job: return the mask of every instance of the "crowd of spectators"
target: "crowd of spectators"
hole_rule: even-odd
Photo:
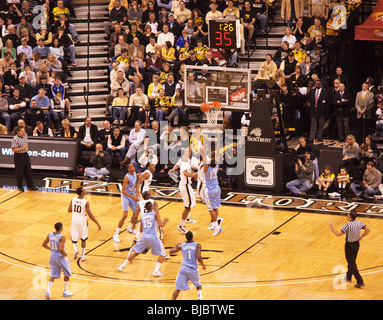
[[[336,42],[344,27],[357,23],[360,0],[339,1],[321,0],[307,2],[307,12],[303,1],[241,0],[111,0],[108,6],[108,17],[103,24],[108,44],[106,61],[109,68],[109,93],[106,97],[105,114],[110,118],[104,122],[104,128],[97,128],[88,116],[78,132],[70,125],[70,101],[65,90],[68,65],[75,65],[75,45],[78,41],[76,27],[69,22],[74,13],[70,1],[13,1],[2,5],[0,22],[2,54],[0,62],[1,86],[1,117],[4,124],[1,129],[10,132],[19,122],[33,129],[32,134],[52,134],[52,129],[61,136],[78,138],[80,142],[79,164],[82,160],[82,150],[106,150],[108,161],[112,163],[116,153],[122,169],[130,162],[135,164],[137,171],[142,171],[150,156],[151,161],[157,160],[158,172],[165,173],[172,168],[159,164],[158,153],[160,148],[170,148],[185,142],[162,139],[159,133],[157,143],[148,146],[145,129],[158,129],[158,123],[162,120],[168,121],[168,138],[173,128],[191,128],[188,108],[182,102],[185,65],[198,66],[224,66],[235,67],[239,56],[245,54],[245,43],[251,42],[254,37],[265,33],[269,15],[275,16],[277,6],[281,6],[280,14],[286,26],[280,47],[274,54],[268,53],[253,79],[254,83],[272,80],[278,93],[285,126],[295,128],[295,133],[306,138],[309,145],[315,140],[320,141],[326,136],[346,143],[354,130],[349,126],[355,113],[357,139],[361,145],[365,138],[383,140],[382,90],[370,76],[361,86],[361,91],[352,97],[349,91],[349,80],[340,65],[333,74],[328,68],[329,48]],[[240,20],[241,48],[228,52],[208,47],[208,21],[230,15]],[[373,162],[376,167],[378,156],[364,161],[361,154],[356,156],[358,163],[349,161],[338,168],[346,168],[352,177],[357,166],[363,174]],[[309,187],[317,182],[321,191],[327,190],[326,178],[319,176],[317,163]],[[41,4],[46,10],[46,15],[36,23],[32,8]],[[305,172],[298,169],[310,160],[308,156],[296,165],[297,174],[305,176]],[[251,114],[244,113],[242,127],[248,126]],[[273,122],[278,128],[278,119],[275,115],[276,106],[272,106]],[[186,80],[199,82],[192,73]],[[298,194],[305,191],[295,189],[296,185],[291,189]],[[121,130],[123,124],[129,131]]]
[[[62,127],[61,121],[71,117],[70,98],[67,94],[67,77],[70,73],[69,68],[76,64],[75,55],[75,45],[78,41],[76,27],[69,21],[75,14],[69,1],[60,0],[56,1],[24,0],[17,0],[13,1],[1,1],[0,6],[0,98],[1,102],[0,117],[8,133],[12,132],[20,119],[33,128],[37,128],[40,122],[47,128],[43,132],[59,131]],[[38,134],[41,130],[33,130]]]

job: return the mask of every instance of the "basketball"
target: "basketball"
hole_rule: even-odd
[[[204,112],[208,112],[210,110],[210,106],[207,102],[203,102],[200,107],[201,111]]]

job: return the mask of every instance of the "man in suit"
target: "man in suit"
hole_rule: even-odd
[[[374,103],[374,95],[369,89],[369,85],[366,81],[362,85],[362,90],[357,93],[355,101],[355,106],[357,113],[358,131],[362,136],[362,140],[366,136],[367,124],[369,120],[373,120],[374,110],[373,111]]]
[[[334,93],[333,103],[334,107],[334,115],[336,119],[337,127],[338,131],[338,135],[340,142],[344,142],[346,137],[350,134],[350,129],[349,125],[350,117],[350,103],[349,94],[345,90],[345,86],[343,83],[339,83],[338,91]]]
[[[83,151],[94,151],[96,145],[99,141],[99,131],[96,125],[92,124],[91,119],[91,117],[87,116],[86,116],[84,120],[84,125],[83,125],[79,127],[78,136],[79,141],[78,162],[81,164],[82,160],[81,156]]]
[[[311,122],[310,127],[309,141],[312,142],[317,135],[318,140],[322,142],[322,136],[325,117],[328,111],[328,91],[322,87],[322,83],[320,80],[316,80],[314,88],[310,90],[309,94]]]
[[[144,109],[145,110],[140,111],[138,116],[138,120],[141,121],[142,125],[142,126],[144,129],[151,128],[153,121],[155,121],[157,120],[155,111],[150,105],[146,105]]]
[[[339,66],[336,68],[335,75],[332,76],[332,84],[336,78],[337,79],[347,87],[348,87],[348,76],[343,73],[343,69]]]
[[[325,125],[328,124],[327,127],[327,137],[330,139],[335,139],[336,133],[336,125],[335,106],[335,95],[339,90],[340,80],[336,79],[333,82],[333,86],[329,88],[328,89],[328,110],[327,117]],[[325,87],[323,84],[323,80],[322,82],[322,86]]]

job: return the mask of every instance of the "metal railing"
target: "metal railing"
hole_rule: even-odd
[[[86,105],[86,113],[88,117],[89,115],[89,88],[90,76],[89,78],[90,70],[90,0],[88,0],[87,7],[88,7],[87,18],[87,62],[86,66],[87,74],[87,82],[86,86],[84,86],[83,90],[85,103]]]

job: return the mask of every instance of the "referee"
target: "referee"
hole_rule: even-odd
[[[370,233],[370,229],[362,222],[356,219],[357,215],[356,211],[349,212],[347,217],[349,221],[345,224],[343,226],[340,231],[335,230],[331,221],[329,224],[330,228],[333,233],[337,236],[341,236],[346,234],[345,253],[346,258],[348,265],[348,270],[346,276],[346,281],[350,283],[353,274],[357,282],[355,285],[356,288],[360,288],[365,285],[356,265],[356,260],[360,245],[359,242],[364,237]],[[361,229],[364,229],[364,232],[360,235]]]
[[[16,175],[16,180],[17,186],[19,191],[24,192],[23,183],[23,178],[25,178],[27,184],[28,190],[37,190],[33,182],[32,177],[32,172],[30,159],[28,153],[28,137],[25,132],[25,128],[19,125],[16,130],[17,134],[13,137],[11,145],[12,152],[14,152],[14,160]]]

